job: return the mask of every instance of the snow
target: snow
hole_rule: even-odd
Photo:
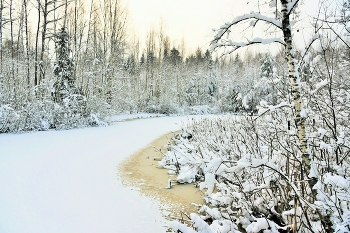
[[[234,42],[230,39],[223,39],[224,33],[228,37],[230,33],[230,28],[242,22],[249,21],[251,26],[256,24],[256,22],[260,20],[266,22],[267,24],[271,24],[280,29],[282,29],[282,23],[274,18],[268,17],[257,12],[251,12],[248,14],[244,14],[237,17],[230,22],[227,22],[223,25],[217,30],[215,30],[216,33],[210,47],[211,52],[220,47],[231,47],[233,48],[223,53],[226,55],[231,53],[239,48],[244,47],[248,45],[259,43],[264,44],[268,44],[276,42],[285,45],[284,41],[280,37],[264,39],[257,37],[252,39],[247,42]]]
[[[263,218],[259,218],[255,220],[257,221],[252,223],[246,228],[247,233],[256,233],[261,231],[262,230],[268,229],[270,227],[269,222],[269,220]],[[277,230],[276,232],[278,232]]]
[[[170,224],[170,227],[176,231],[180,231],[184,233],[198,233],[192,229],[188,227],[184,224],[180,223],[176,221],[172,221]]]
[[[136,119],[142,119],[151,118],[162,117],[166,116],[164,114],[160,114],[142,113],[139,113],[135,114],[122,114],[116,115],[112,117],[109,118],[109,121],[114,122],[124,121]]]
[[[308,114],[308,109],[302,108],[300,114],[301,117],[306,118]]]
[[[328,84],[329,82],[329,80],[327,79],[325,79],[320,82],[316,84],[316,88],[318,89]]]
[[[253,19],[262,20],[272,24],[279,28],[282,28],[282,23],[279,21],[273,18],[265,16],[257,12],[251,12],[250,14],[246,14],[236,17],[231,23],[231,25],[236,24],[239,22],[249,19]]]
[[[215,174],[207,173],[205,175],[205,182],[207,187],[207,191],[208,195],[212,194],[213,191],[215,186],[216,181],[215,176]]]
[[[320,63],[318,62],[322,59],[322,55],[317,55],[312,61],[311,63],[313,67],[314,66],[318,63]]]
[[[274,38],[270,38],[264,39],[259,37],[255,37],[257,38],[254,38],[248,42],[236,42],[228,41],[231,42],[226,44],[230,46],[240,47],[244,47],[250,44],[259,43],[264,44],[268,44],[276,42],[281,44],[285,44],[284,43],[281,38],[276,37]]]
[[[318,172],[317,167],[314,162],[315,161],[311,160],[311,165],[310,174],[307,176],[310,178],[317,178],[319,177],[319,173]]]
[[[197,172],[196,168],[193,168],[189,166],[183,166],[180,171],[180,173],[176,179],[179,183],[192,183],[195,179],[195,175]]]
[[[326,173],[324,177],[324,183],[327,184],[335,186],[341,188],[339,189],[347,190],[350,186],[350,180],[338,175],[331,175],[330,173]]]
[[[268,162],[268,158],[261,159],[257,159],[256,158],[252,159],[252,166],[255,167],[256,167],[267,164]]]
[[[20,134],[0,134],[0,188],[0,232],[13,233],[43,233],[82,232],[86,233],[107,232],[164,232],[166,223],[158,208],[160,203],[156,200],[143,196],[138,192],[123,185],[117,174],[117,165],[130,155],[146,145],[159,136],[168,132],[180,129],[181,121],[186,121],[188,117],[166,117],[123,122],[111,126],[80,129],[65,131],[51,131]]]
[[[320,134],[320,138],[322,138],[327,132],[327,130],[323,128],[318,128],[318,134]]]
[[[277,37],[264,39],[259,37],[257,37],[250,40],[247,41],[249,42],[235,42],[230,39],[226,40],[221,40],[222,44],[218,43],[214,45],[213,45],[211,49],[213,50],[217,47],[224,46],[232,47],[232,49],[225,52],[225,55],[231,54],[233,52],[242,47],[245,47],[249,45],[256,44],[264,44],[279,43],[283,45],[285,45],[284,41],[280,38]]]
[[[315,84],[316,89],[311,91],[311,94],[313,94],[317,92],[318,90],[327,85],[328,85],[329,81],[328,79],[325,79]]]
[[[280,232],[279,229],[281,229],[285,230],[287,228],[285,227],[281,227],[275,223],[265,218],[256,218],[252,223],[247,226],[246,231],[248,233],[256,233],[260,232],[269,233],[276,233]]]
[[[198,229],[199,232],[206,233],[214,233],[214,232],[206,222],[198,216],[196,214],[192,213],[191,212],[190,217],[192,222],[194,222],[194,226]]]

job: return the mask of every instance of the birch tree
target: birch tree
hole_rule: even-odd
[[[288,75],[291,97],[292,95],[293,116],[297,130],[298,146],[301,156],[300,174],[302,183],[301,190],[304,194],[309,189],[311,193],[310,198],[311,202],[317,201],[317,190],[313,188],[318,181],[318,177],[310,176],[311,170],[312,159],[308,150],[306,134],[306,117],[303,113],[300,84],[300,80],[295,62],[295,46],[293,42],[291,16],[297,7],[299,0],[272,0],[269,5],[274,9],[274,13],[268,15],[264,15],[259,12],[253,12],[239,16],[231,21],[226,23],[217,30],[215,30],[215,36],[211,43],[211,50],[221,51],[224,55],[229,54],[241,48],[257,44],[266,44],[277,43],[283,46],[285,53],[285,60],[288,67]],[[262,25],[261,22],[267,24],[270,30],[279,32],[276,37],[266,38],[262,38],[258,37],[250,38],[243,42],[232,40],[232,35],[236,27],[244,23],[249,23],[250,27],[257,27]],[[332,232],[331,224],[328,216],[318,213],[324,228],[327,232]],[[304,186],[304,181],[307,181],[308,186]]]

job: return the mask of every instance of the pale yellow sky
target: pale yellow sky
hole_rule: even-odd
[[[124,3],[128,6],[131,28],[139,36],[141,43],[145,43],[146,33],[153,27],[157,30],[161,18],[165,23],[165,31],[171,40],[171,44],[177,46],[181,43],[181,39],[185,38],[186,52],[194,52],[198,46],[204,49],[208,48],[208,44],[212,38],[212,28],[218,28],[224,23],[231,20],[237,16],[252,11],[257,11],[256,3],[259,1],[243,0],[125,0]],[[306,0],[306,5],[301,6],[305,9],[312,10],[317,8],[318,0]],[[259,3],[265,2],[263,0]]]
[[[140,39],[145,36],[152,26],[157,30],[160,20],[163,19],[165,23],[165,31],[167,35],[169,35],[172,44],[179,45],[183,37],[185,40],[187,50],[195,50],[198,46],[200,47],[207,48],[209,43],[212,38],[212,28],[217,28],[222,25],[225,21],[233,18],[233,14],[237,5],[237,1],[227,0],[126,0],[129,11],[130,20],[136,33],[140,36]]]

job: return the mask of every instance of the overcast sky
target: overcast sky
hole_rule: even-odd
[[[182,38],[184,38],[187,52],[195,51],[198,46],[204,49],[208,48],[208,44],[212,38],[212,28],[217,28],[227,21],[231,20],[236,16],[256,10],[255,4],[259,1],[247,0],[125,0],[129,13],[131,27],[139,37],[142,43],[145,43],[145,36],[152,26],[157,30],[161,17],[165,23],[165,33],[170,36],[171,44],[176,46],[180,44]],[[316,8],[318,0],[308,0],[308,9]]]
[[[237,1],[227,0],[127,0],[128,9],[131,22],[136,34],[138,34],[142,38],[152,26],[157,30],[161,17],[164,21],[166,34],[170,36],[171,43],[177,45],[181,43],[181,39],[184,38],[188,50],[193,49],[194,51],[197,46],[206,47],[211,38],[211,28],[217,28],[227,20],[232,18],[237,7]]]

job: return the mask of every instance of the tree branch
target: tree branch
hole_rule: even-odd
[[[288,4],[288,8],[287,15],[290,15],[292,11],[293,11],[297,4],[298,4],[299,0],[291,0],[293,1]]]
[[[216,42],[221,39],[223,35],[227,33],[228,33],[229,35],[230,31],[229,29],[233,26],[236,25],[241,22],[248,20],[255,19],[264,21],[273,25],[278,28],[282,30],[282,23],[274,18],[269,17],[262,15],[259,13],[257,13],[253,12],[249,14],[245,14],[237,17],[231,22],[226,23],[217,30],[217,33],[213,41],[217,41]]]
[[[217,43],[213,43],[214,41],[212,42],[211,46],[211,50],[213,51],[218,48],[223,47],[231,47],[232,49],[227,51],[222,55],[225,55],[230,54],[240,48],[243,47],[249,46],[255,44],[265,44],[278,43],[284,46],[285,46],[285,44],[281,38],[273,38],[265,39],[257,37],[258,38],[253,38],[253,39],[247,42],[234,42],[231,40],[230,39],[222,41],[221,43],[215,42]]]
[[[283,40],[279,38],[261,39],[263,38],[255,38],[250,41],[246,42],[234,42],[229,39],[223,39],[224,34],[228,37],[231,32],[230,30],[233,26],[237,25],[242,22],[249,20],[253,20],[262,21],[266,22],[282,30],[282,23],[274,18],[268,17],[256,12],[251,13],[242,15],[235,18],[232,22],[228,22],[219,28],[221,29],[215,30],[216,34],[213,39],[211,43],[211,50],[215,50],[216,48],[223,47],[232,47],[232,49],[228,51],[223,55],[229,54],[238,49],[249,45],[261,43],[259,44],[268,44],[276,42],[281,44],[285,47],[285,44]]]

